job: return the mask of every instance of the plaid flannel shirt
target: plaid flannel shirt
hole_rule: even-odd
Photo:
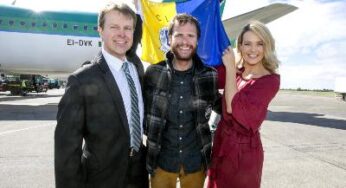
[[[144,78],[145,119],[146,131],[148,152],[146,164],[148,170],[152,175],[157,165],[157,158],[160,152],[161,146],[161,140],[162,132],[166,124],[166,116],[168,108],[168,103],[171,96],[170,89],[171,79],[173,68],[172,64],[173,56],[171,52],[166,53],[167,60],[154,65],[150,65],[146,71]],[[217,73],[214,68],[205,66],[196,54],[193,58],[194,67],[193,74],[193,106],[195,113],[196,123],[195,127],[197,131],[201,147],[201,151],[204,162],[205,170],[210,163],[211,143],[211,135],[210,128],[208,124],[212,108],[215,106],[220,96],[217,85]]]

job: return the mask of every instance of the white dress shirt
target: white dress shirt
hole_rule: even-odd
[[[129,128],[130,130],[130,134],[132,133],[132,129],[130,121],[131,121],[131,98],[130,89],[127,83],[127,80],[124,71],[122,70],[122,66],[124,61],[110,54],[103,48],[102,49],[102,53],[107,63],[107,64],[110,69],[115,80],[120,91],[122,96],[123,102],[126,112],[127,119],[130,126]],[[143,134],[143,127],[144,107],[141,86],[139,81],[139,77],[135,66],[132,62],[130,62],[126,60],[125,61],[129,62],[129,70],[132,78],[135,84],[136,89],[138,96],[138,104],[140,116],[141,134],[142,136]]]

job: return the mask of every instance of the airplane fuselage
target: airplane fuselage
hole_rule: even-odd
[[[53,12],[35,12],[30,10],[11,7],[6,7],[0,6],[0,69],[7,72],[22,73],[62,74],[70,73],[77,69],[84,62],[93,58],[101,48],[101,41],[97,32],[97,14],[91,13]]]

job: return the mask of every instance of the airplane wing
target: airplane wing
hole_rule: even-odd
[[[237,37],[241,30],[248,22],[252,20],[256,20],[260,21],[265,24],[270,22],[287,14],[297,9],[298,8],[292,5],[280,3],[275,3],[270,5],[269,5],[237,16],[224,20],[223,23],[224,27],[229,38],[233,40]]]

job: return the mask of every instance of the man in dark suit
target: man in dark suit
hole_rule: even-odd
[[[136,14],[125,4],[112,4],[107,5],[100,13],[98,21],[98,29],[103,42],[102,51],[90,64],[84,66],[69,76],[65,93],[58,106],[57,123],[55,134],[55,169],[56,187],[66,188],[70,187],[77,188],[81,187],[114,188],[148,188],[148,175],[145,169],[145,162],[146,148],[142,145],[143,126],[143,103],[141,87],[141,81],[143,74],[143,66],[140,60],[130,48],[133,44],[134,31],[136,26]]]

